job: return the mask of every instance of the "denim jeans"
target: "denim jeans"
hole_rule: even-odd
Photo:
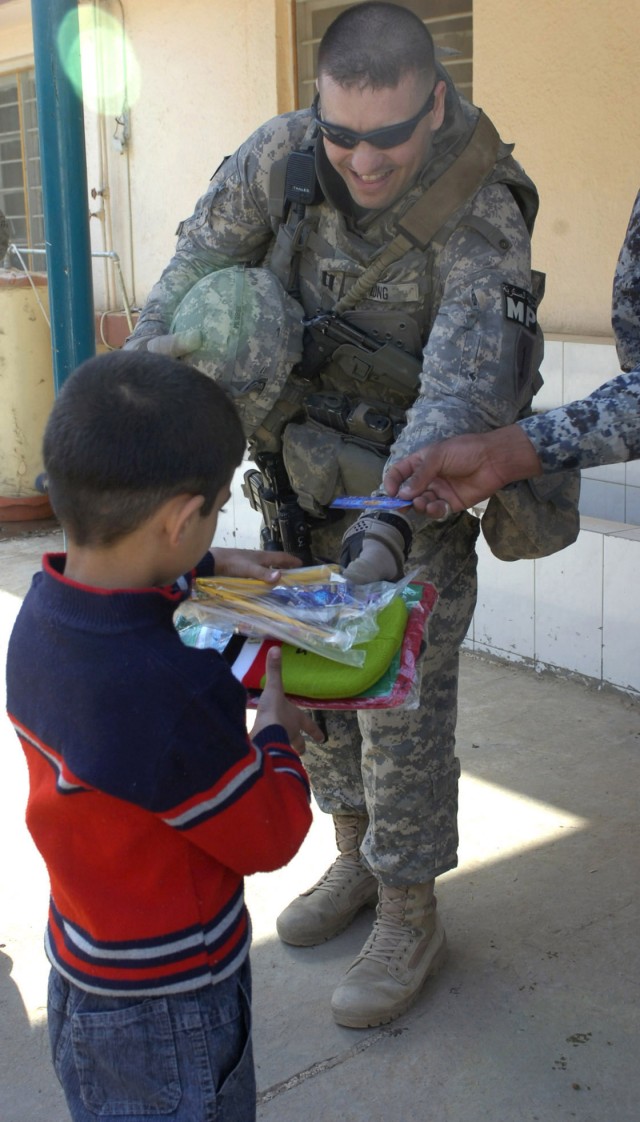
[[[54,967],[50,973],[48,1003],[49,1033],[54,1066],[74,1122],[120,1119],[139,1122],[255,1122],[256,1094],[251,1035],[251,978],[248,958],[235,974],[220,983],[182,994],[153,997],[112,998],[85,992],[63,978]]]

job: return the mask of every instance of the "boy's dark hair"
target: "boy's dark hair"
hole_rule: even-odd
[[[410,72],[425,76],[425,85],[432,85],[435,78],[435,52],[431,35],[420,18],[407,8],[394,4],[371,0],[346,9],[329,26],[320,43],[317,66],[318,76],[326,75],[345,88],[353,87],[374,89],[395,88],[403,77]]]
[[[229,396],[207,376],[185,362],[152,354],[119,350],[84,361],[68,378],[53,406],[44,435],[44,459],[52,508],[73,541],[79,545],[106,545],[133,531],[168,499],[183,492],[206,497],[200,514],[208,515],[221,488],[229,482],[244,453],[245,440],[239,416]]]

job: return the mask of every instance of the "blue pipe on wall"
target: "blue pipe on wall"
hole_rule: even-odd
[[[77,0],[32,0],[32,16],[38,120],[51,325],[54,383],[57,394],[68,376],[78,364],[95,353],[95,332],[83,105],[66,72],[57,47],[58,33],[65,15],[78,22]],[[74,41],[79,54],[79,37],[75,36]],[[80,64],[78,58],[75,62],[78,74]]]

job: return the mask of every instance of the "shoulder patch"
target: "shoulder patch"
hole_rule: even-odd
[[[517,323],[533,334],[536,332],[537,318],[537,303],[534,296],[526,289],[503,282],[503,313],[506,320]]]

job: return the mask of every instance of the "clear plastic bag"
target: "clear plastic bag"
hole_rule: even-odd
[[[343,577],[336,566],[325,565],[286,571],[276,587],[257,580],[221,577],[201,578],[196,581],[191,599],[182,604],[180,610],[180,626],[185,641],[189,642],[189,628],[201,627],[223,634],[238,633],[250,637],[274,638],[351,666],[363,666],[364,652],[353,647],[372,638],[377,632],[376,616],[393,598],[400,595],[416,574],[411,574],[398,583],[383,582],[367,585],[354,585]]]
[[[432,584],[414,583],[403,583],[401,595],[409,612],[408,620],[401,649],[397,653],[386,671],[376,683],[364,692],[352,697],[326,700],[301,696],[293,693],[288,694],[291,700],[304,708],[325,709],[387,709],[391,708],[414,709],[420,705],[420,688],[428,620],[437,600],[437,592]],[[223,653],[233,639],[234,631],[218,629],[214,624],[184,617],[181,607],[176,614],[175,623],[183,642],[193,647],[215,649]],[[255,707],[261,694],[249,688],[248,707]]]

